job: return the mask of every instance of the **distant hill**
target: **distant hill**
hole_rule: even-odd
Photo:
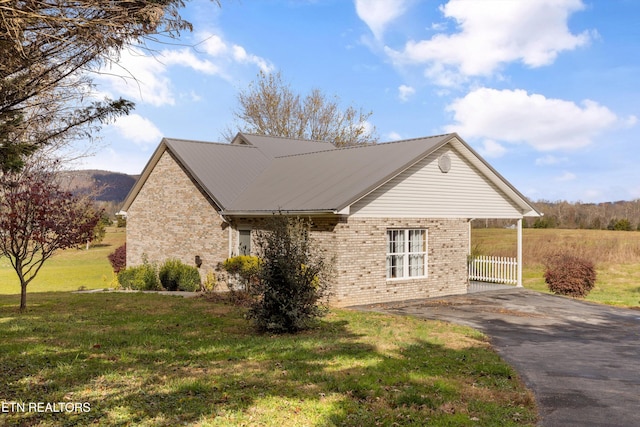
[[[122,203],[135,183],[139,175],[129,175],[121,173],[98,170],[79,170],[75,171],[66,171],[60,172],[61,182],[62,187],[70,191],[75,194],[90,194],[93,199],[100,202],[112,202],[118,204]]]

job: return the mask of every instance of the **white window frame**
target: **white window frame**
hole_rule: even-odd
[[[428,230],[423,228],[408,228],[406,229],[387,229],[386,234],[387,251],[386,256],[386,279],[391,281],[424,278],[428,276]],[[418,243],[415,239],[415,235],[423,235],[422,239]],[[413,263],[417,260],[421,260],[420,264]]]

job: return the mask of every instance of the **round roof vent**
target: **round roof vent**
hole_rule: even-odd
[[[439,157],[438,162],[439,169],[440,169],[442,173],[446,173],[450,171],[451,167],[451,160],[449,155],[448,154],[444,154]]]

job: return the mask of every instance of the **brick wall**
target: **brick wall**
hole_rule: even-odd
[[[465,219],[443,219],[405,218],[401,219],[385,218],[342,218],[338,219],[315,220],[315,237],[322,242],[323,246],[336,253],[336,282],[333,290],[332,305],[343,306],[383,302],[466,293],[467,281],[468,224]],[[428,241],[427,278],[386,280],[386,259],[387,243],[386,232],[387,228],[424,228],[428,230]]]
[[[207,271],[213,270],[218,262],[227,258],[228,252],[228,229],[212,205],[180,166],[169,153],[165,151],[127,212],[127,266],[140,265],[145,255],[150,262],[161,263],[168,258],[177,258],[188,265],[195,265],[195,256],[199,255],[203,262],[200,271],[203,278]]]

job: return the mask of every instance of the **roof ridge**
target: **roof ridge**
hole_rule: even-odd
[[[268,138],[282,139],[292,141],[297,141],[310,142],[328,144],[333,145],[331,142],[327,141],[318,140],[312,139],[305,139],[290,137],[281,136],[269,135],[265,135],[253,133],[242,133],[243,135],[248,136],[252,136]]]
[[[422,140],[427,139],[440,138],[446,136],[450,136],[455,134],[455,132],[448,132],[450,133],[445,133],[437,135],[432,135],[428,136],[411,138],[399,140],[385,142],[380,144],[382,144],[397,143],[409,141]]]
[[[257,147],[250,145],[233,144],[229,143],[221,142],[208,141],[176,138],[165,137],[164,140],[172,142],[183,142],[200,144],[215,145],[219,146],[240,147],[253,148],[257,149]]]
[[[283,158],[288,157],[303,156],[313,154],[321,153],[329,151],[344,151],[354,149],[359,149],[386,145],[413,141],[424,140],[436,138],[442,138],[442,137],[455,135],[455,133],[446,133],[444,134],[436,135],[424,137],[420,137],[401,140],[391,141],[379,143],[371,143],[352,145],[348,146],[338,147],[332,150],[324,150],[297,154],[278,156],[274,158]]]

